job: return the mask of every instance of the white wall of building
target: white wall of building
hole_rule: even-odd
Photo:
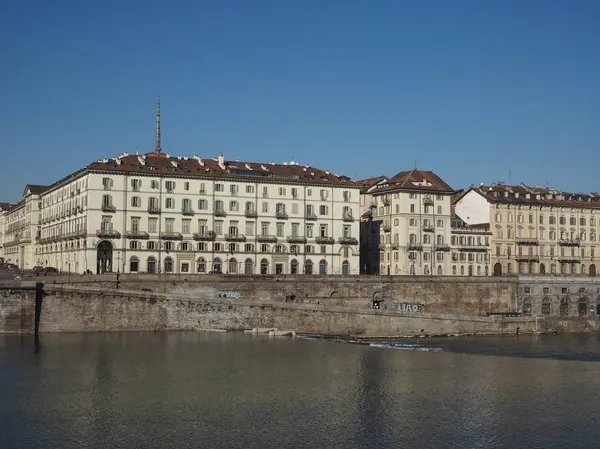
[[[490,209],[488,201],[478,193],[475,191],[469,191],[455,204],[455,212],[466,224],[471,225],[482,224],[489,223],[490,217]]]

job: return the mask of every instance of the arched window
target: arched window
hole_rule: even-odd
[[[297,260],[293,258],[290,264],[290,274],[294,275],[297,274],[298,274],[299,270],[298,269],[299,265]]]
[[[138,272],[139,270],[139,260],[137,257],[133,256],[130,259],[130,264],[129,271],[133,273]]]
[[[304,273],[308,275],[312,275],[313,273],[313,264],[311,260],[309,259],[310,260],[306,260],[304,267]]]
[[[552,263],[551,266],[551,274],[554,274],[552,275],[556,274],[556,264]]]
[[[560,302],[559,314],[562,316],[568,316],[569,312],[569,298],[567,297],[563,298],[562,298]]]
[[[443,274],[443,269],[441,265],[438,265],[437,270],[437,274],[438,276],[442,276]]]
[[[488,276],[489,274],[489,267],[486,265],[484,270],[485,274],[485,276]]]
[[[579,299],[578,306],[578,313],[580,317],[587,316],[588,314],[588,302],[587,298],[584,297]]]
[[[261,275],[265,275],[268,274],[269,270],[269,263],[267,259],[262,259],[260,263],[260,273]]]
[[[507,265],[507,273],[511,274],[513,272],[512,263],[509,262]]]
[[[221,259],[217,257],[213,261],[213,270],[212,270],[214,274],[221,274],[222,272],[222,263]]]
[[[416,271],[415,270],[415,266],[416,265],[412,264],[410,266],[410,275],[415,275]]]
[[[469,276],[473,276],[473,267],[474,266],[470,265],[468,267],[468,274]]]
[[[319,274],[323,275],[326,274],[327,274],[327,263],[324,259],[319,262]]]
[[[228,273],[235,274],[237,273],[238,264],[236,259],[234,258],[230,258],[228,262]]]
[[[171,257],[167,257],[164,261],[164,272],[168,273],[172,273],[173,271],[173,261]]]
[[[532,306],[531,299],[527,298],[525,298],[523,302],[522,310],[522,314],[525,316],[531,316],[532,312]]]
[[[153,256],[149,256],[147,260],[147,273],[155,273],[156,271],[156,260]]]
[[[477,266],[477,276],[481,276],[481,266]]]
[[[197,259],[197,273],[205,273],[206,271],[206,262],[204,258],[202,257],[201,257]]]
[[[461,265],[460,268],[460,275],[464,275],[465,274],[465,270],[463,265]]]
[[[550,315],[551,311],[551,303],[550,298],[546,297],[542,299],[542,306],[541,311],[542,315]]]
[[[254,265],[252,259],[248,258],[246,258],[244,266],[245,266],[244,271],[245,274],[248,275],[252,275],[254,272]]]
[[[430,272],[429,265],[424,265],[424,275],[430,275]]]
[[[452,267],[452,275],[457,275],[457,267],[458,266],[454,265]]]
[[[349,276],[350,274],[350,265],[348,261],[346,260],[344,260],[342,264],[342,274],[345,276]]]

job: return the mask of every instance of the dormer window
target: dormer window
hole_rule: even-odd
[[[519,198],[519,193],[515,193],[514,196],[515,194],[515,198]]]
[[[526,199],[530,199],[530,194],[528,194],[530,193],[526,194]]]

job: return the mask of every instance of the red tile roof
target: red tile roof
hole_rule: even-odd
[[[189,157],[182,156],[172,157],[164,153],[149,153],[145,155],[125,155],[115,158],[101,160],[93,163],[86,167],[87,170],[146,175],[163,175],[187,177],[212,178],[255,179],[264,182],[282,182],[333,185],[345,185],[350,188],[357,187],[348,177],[310,166],[305,166],[294,163],[281,164],[235,161],[227,161],[221,166],[216,158],[203,159],[197,156]]]
[[[375,194],[391,193],[399,191],[426,191],[444,193],[454,193],[454,189],[448,185],[445,181],[432,171],[414,169],[409,171],[403,171],[397,174],[388,180],[391,186],[379,188],[371,193]]]
[[[474,186],[470,190],[476,191],[491,203],[506,204],[514,204],[544,206],[587,208],[600,208],[600,193],[575,193],[563,191],[548,187],[530,186],[524,184],[516,185],[507,185],[499,182],[498,184]]]

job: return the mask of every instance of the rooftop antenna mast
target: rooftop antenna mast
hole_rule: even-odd
[[[160,98],[159,96],[157,102],[156,123],[156,131],[154,147],[154,152],[156,153],[160,153],[161,151],[161,141],[160,120]]]

